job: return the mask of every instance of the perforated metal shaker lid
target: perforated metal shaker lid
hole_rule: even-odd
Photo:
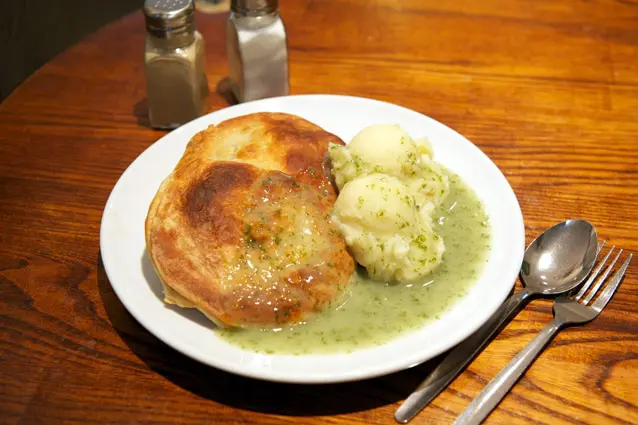
[[[193,0],[145,0],[143,10],[147,29],[155,33],[160,32],[182,31],[190,28],[194,28],[194,7]]]

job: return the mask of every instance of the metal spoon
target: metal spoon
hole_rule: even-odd
[[[505,326],[508,322],[533,296],[555,296],[568,292],[580,284],[590,273],[602,244],[597,247],[597,234],[594,228],[589,222],[582,220],[567,220],[548,229],[533,241],[526,250],[521,268],[520,277],[525,287],[509,297],[490,318],[474,333],[455,347],[436,368],[403,403],[395,413],[395,419],[401,423],[407,423],[446,387],[487,344],[493,336]]]

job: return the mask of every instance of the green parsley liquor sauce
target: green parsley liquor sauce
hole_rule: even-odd
[[[490,228],[484,208],[472,190],[454,173],[447,171],[450,181],[450,191],[445,201],[433,214],[435,229],[444,240],[446,248],[441,264],[429,275],[418,281],[407,283],[387,283],[369,280],[360,269],[355,276],[345,302],[321,313],[305,323],[290,327],[262,330],[233,329],[218,331],[222,338],[245,349],[266,353],[293,354],[348,352],[361,348],[382,344],[399,335],[418,328],[432,320],[436,320],[460,298],[466,295],[468,289],[476,280],[487,260],[490,248]]]

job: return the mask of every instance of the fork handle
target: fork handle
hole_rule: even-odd
[[[528,345],[511,360],[508,364],[481,392],[467,407],[457,419],[453,425],[477,425],[481,423],[499,403],[508,392],[560,329],[564,322],[554,318]]]
[[[401,423],[406,423],[411,419],[442,391],[472,360],[487,344],[492,336],[496,334],[534,293],[526,288],[516,292],[506,300],[488,320],[473,334],[453,348],[436,368],[403,403],[395,413],[395,419]]]

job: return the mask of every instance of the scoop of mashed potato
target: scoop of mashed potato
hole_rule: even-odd
[[[366,127],[357,134],[347,146],[332,144],[329,149],[329,153],[332,165],[332,170],[337,186],[341,191],[345,184],[357,178],[374,173],[380,173],[396,177],[407,185],[413,190],[418,203],[427,208],[432,209],[439,205],[447,194],[449,187],[448,179],[439,166],[432,159],[432,149],[428,141],[425,139],[414,141],[399,125],[380,124]]]
[[[409,281],[430,273],[440,262],[445,249],[443,241],[434,231],[429,213],[419,207],[411,189],[396,177],[378,173],[374,173],[350,180],[343,186],[335,204],[333,212],[333,219],[339,227],[357,262],[366,268],[371,278],[384,281]]]
[[[374,125],[365,128],[358,133],[346,147],[338,145],[332,145],[330,149],[330,156],[332,161],[334,174],[338,188],[341,189],[347,182],[363,175],[374,173],[382,173],[398,177],[411,174],[414,169],[420,152],[413,140],[397,125]]]
[[[443,201],[449,190],[448,179],[441,166],[434,161],[432,147],[426,139],[414,140],[398,125],[381,124],[367,127],[357,134],[347,146],[331,145],[329,149],[333,175],[340,192],[333,211],[333,219],[338,225],[357,262],[366,268],[371,278],[386,281],[410,281],[428,274],[440,263],[445,249],[444,242],[433,229],[431,213]]]

